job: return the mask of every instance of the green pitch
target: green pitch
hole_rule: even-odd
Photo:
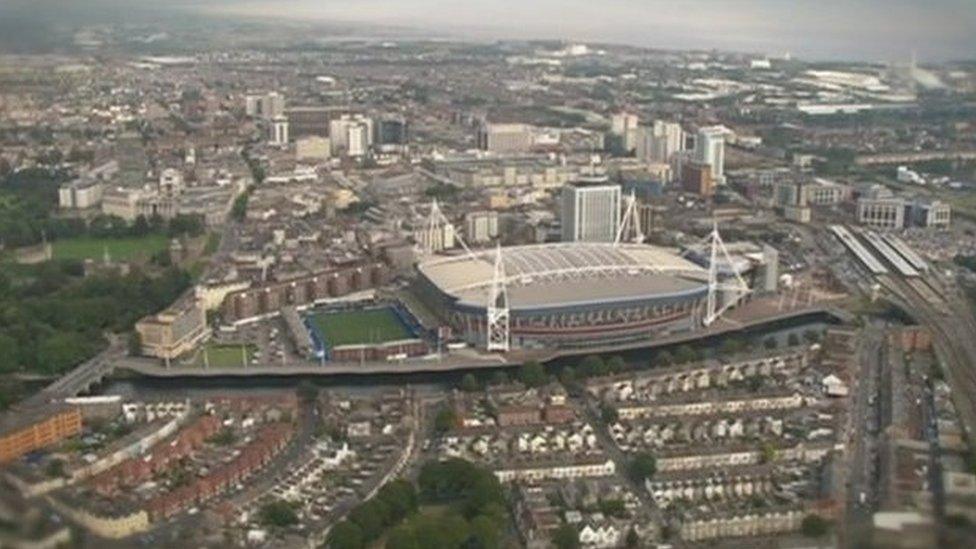
[[[323,337],[330,347],[359,344],[379,343],[413,338],[414,337],[390,308],[381,308],[371,310],[334,312],[313,314],[311,318],[313,324],[321,337]]]
[[[127,261],[140,259],[147,260],[155,253],[166,249],[169,244],[169,237],[159,234],[153,234],[142,237],[114,238],[99,238],[83,236],[53,241],[53,255],[55,259],[68,259],[81,260],[86,259],[101,260],[107,248],[111,260],[122,261]]]
[[[194,358],[192,362],[192,366],[202,368],[206,367],[219,368],[233,368],[245,366],[245,353],[249,364],[253,366],[255,362],[254,355],[257,349],[255,345],[249,344],[244,345],[234,344],[220,344],[208,343],[202,348]]]

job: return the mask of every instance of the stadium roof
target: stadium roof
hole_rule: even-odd
[[[502,248],[502,255],[510,308],[539,308],[598,302],[623,301],[656,296],[678,295],[700,291],[708,279],[704,269],[667,249],[650,245],[598,243],[552,243]],[[485,307],[493,280],[495,250],[484,250],[473,253],[429,260],[420,264],[418,270],[445,293],[455,297],[463,304]]]

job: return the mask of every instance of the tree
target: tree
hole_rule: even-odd
[[[398,526],[391,530],[386,540],[385,549],[424,549],[418,542],[413,523],[407,523]]]
[[[654,361],[663,366],[668,366],[673,364],[675,360],[673,356],[668,350],[663,350],[655,354]]]
[[[788,334],[787,342],[789,346],[794,347],[792,346],[797,346],[800,344],[800,340],[796,333],[795,332]]]
[[[281,500],[277,500],[268,503],[262,506],[259,511],[259,521],[266,526],[280,528],[287,527],[298,523],[298,517],[293,504]]]
[[[631,527],[626,536],[625,541],[625,546],[629,549],[637,548],[640,544],[640,540],[638,535],[634,527]]]
[[[492,374],[491,381],[491,385],[504,385],[510,382],[507,374],[501,370],[497,370]]]
[[[128,352],[130,356],[141,356],[142,352],[141,337],[138,331],[133,330],[129,335],[127,344],[128,348]]]
[[[383,532],[385,528],[391,524],[391,516],[389,506],[384,502],[376,498],[373,498],[361,504],[352,510],[349,515],[349,520],[359,525],[367,542],[377,539]]]
[[[606,375],[608,370],[607,365],[601,357],[597,355],[588,355],[581,361],[578,368],[581,375],[585,377],[589,377]]]
[[[803,337],[807,344],[813,344],[819,342],[821,338],[820,332],[812,329],[808,329],[803,332]]]
[[[632,460],[629,467],[629,475],[636,482],[641,483],[650,478],[656,473],[656,460],[654,456],[646,452],[640,452]]]
[[[435,433],[442,434],[447,432],[458,426],[459,419],[453,408],[448,406],[440,409],[435,417],[434,424]]]
[[[553,532],[552,541],[557,549],[577,549],[580,547],[579,536],[575,527],[569,524],[564,524]]]
[[[237,221],[243,221],[247,213],[249,197],[249,191],[245,191],[234,200],[231,211],[231,217]]]
[[[358,525],[348,520],[343,520],[334,526],[329,535],[327,546],[330,549],[361,549],[364,544],[364,538],[362,530]]]
[[[616,408],[609,404],[604,402],[600,404],[600,413],[601,419],[606,425],[611,425],[617,422],[619,418]]]
[[[614,518],[625,518],[627,515],[626,506],[623,499],[601,499],[598,506],[601,513]]]
[[[172,218],[169,223],[168,234],[171,237],[188,236],[194,237],[203,234],[205,227],[204,219],[200,215],[194,214],[179,214]]]
[[[537,361],[531,360],[524,363],[519,370],[519,380],[528,387],[538,387],[544,385],[548,380],[543,365]]]
[[[319,392],[319,387],[309,380],[304,380],[296,387],[296,394],[304,403],[311,403],[317,400]]]
[[[767,337],[763,342],[763,347],[768,350],[773,350],[777,348],[778,344],[774,337]]]
[[[479,390],[479,385],[476,379],[473,374],[467,373],[462,378],[460,386],[462,391],[469,392],[475,392]]]
[[[502,529],[493,517],[486,515],[478,515],[470,522],[471,538],[475,542],[476,546],[482,549],[495,549],[500,546]]]
[[[19,346],[16,339],[5,334],[0,334],[0,374],[6,374],[15,372],[19,367],[19,363],[18,359],[19,353]]]
[[[741,339],[733,337],[725,338],[719,348],[720,353],[724,355],[731,355],[743,352],[746,348],[746,343]]]
[[[827,520],[820,516],[815,514],[810,514],[805,516],[801,524],[801,532],[805,537],[818,538],[824,536],[829,531],[830,524]]]
[[[564,386],[569,387],[575,385],[577,378],[576,372],[574,368],[570,366],[565,366],[560,372],[559,377],[560,381]]]
[[[760,462],[764,464],[772,462],[776,457],[777,451],[774,445],[767,441],[760,444]]]
[[[88,356],[92,344],[91,340],[78,333],[72,332],[67,332],[56,334],[44,340],[37,349],[37,359],[47,373],[52,374],[60,373],[81,362]]]
[[[434,502],[462,500],[460,506],[466,516],[470,518],[496,504],[504,505],[505,499],[504,490],[495,475],[490,471],[458,457],[442,461],[430,461],[423,465],[418,477],[418,484],[421,496],[427,501]]]
[[[398,479],[388,483],[381,488],[375,497],[385,503],[389,511],[390,518],[394,522],[398,522],[416,511],[418,506],[417,494],[413,484],[406,480],[402,479]]]
[[[625,371],[627,367],[626,361],[619,355],[615,355],[608,360],[606,364],[607,368],[610,373],[617,373]]]
[[[45,473],[48,477],[53,478],[57,478],[61,477],[65,475],[65,471],[64,462],[59,459],[51,459],[45,467]]]
[[[150,227],[147,218],[143,215],[138,215],[132,225],[131,231],[134,236],[144,236],[150,232]]]
[[[675,350],[675,363],[685,363],[692,362],[698,359],[698,353],[694,349],[687,345],[682,345]]]

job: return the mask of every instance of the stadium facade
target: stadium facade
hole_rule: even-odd
[[[689,330],[701,325],[709,292],[709,271],[665,248],[642,244],[563,242],[502,248],[446,257],[433,257],[419,263],[415,293],[451,327],[456,337],[478,347],[492,348],[492,322],[504,322],[506,348],[577,348],[633,342]],[[504,317],[498,315],[498,298],[504,299]]]

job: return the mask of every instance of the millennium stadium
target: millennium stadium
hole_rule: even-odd
[[[710,270],[667,249],[645,244],[562,242],[482,250],[446,257],[432,257],[419,263],[416,292],[454,331],[454,337],[481,348],[503,351],[521,348],[566,348],[625,343],[685,331],[709,322],[714,317],[721,298],[710,291]]]

